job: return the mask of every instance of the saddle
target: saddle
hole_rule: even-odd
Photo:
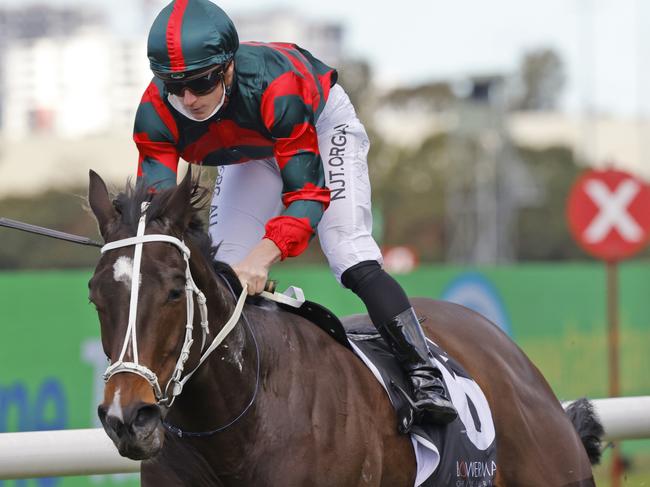
[[[494,426],[487,401],[477,385],[463,367],[434,342],[427,340],[434,362],[441,370],[446,387],[459,414],[458,418],[446,426],[427,424],[413,424],[410,429],[418,466],[416,485],[427,487],[439,485],[453,485],[458,487],[491,486],[496,475],[496,446]],[[343,346],[353,351],[373,373],[385,389],[401,425],[413,423],[414,411],[408,398],[404,397],[405,391],[410,391],[410,383],[392,353],[390,348],[377,331],[366,314],[352,315],[339,320],[336,315],[320,304],[305,300],[300,307],[280,303],[276,304],[288,312],[299,315],[320,328]]]

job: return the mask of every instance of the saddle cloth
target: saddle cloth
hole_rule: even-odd
[[[436,344],[428,340],[429,347],[433,355],[433,361],[440,370],[451,399],[459,414],[458,418],[446,426],[426,424],[416,424],[412,426],[410,433],[417,461],[416,487],[483,487],[492,486],[497,468],[495,430],[490,409],[484,394],[459,363],[452,358]],[[283,309],[298,314],[316,324],[340,343],[353,351],[367,366],[386,391],[400,421],[411,414],[410,407],[395,385],[410,392],[408,381],[387,345],[371,323],[367,315],[356,315],[345,318],[342,323],[328,309],[307,300],[299,309],[281,305]]]

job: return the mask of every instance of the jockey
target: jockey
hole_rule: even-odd
[[[369,140],[333,69],[292,43],[240,43],[231,19],[210,0],[175,0],[162,10],[153,23],[148,40],[148,55],[154,76],[142,98],[135,120],[134,139],[139,152],[138,181],[154,190],[175,185],[179,156],[190,163],[219,166],[210,215],[210,233],[214,243],[220,243],[217,258],[230,264],[251,295],[262,292],[272,263],[301,254],[317,231],[323,251],[337,280],[360,297],[376,327],[392,348],[412,383],[416,409],[435,423],[446,424],[458,415],[430,358],[423,331],[402,287],[381,268],[382,256],[371,234],[371,204],[367,162]]]

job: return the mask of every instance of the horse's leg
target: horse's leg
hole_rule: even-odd
[[[507,487],[576,487],[593,485],[591,466],[582,442],[573,425],[561,406],[535,368],[531,369],[525,382],[512,377],[500,383],[497,396],[494,391],[487,393],[496,427],[498,475],[497,485]]]
[[[178,478],[172,470],[157,462],[143,462],[141,466],[141,473],[140,477],[141,483],[141,487],[185,487],[186,484]]]
[[[567,487],[594,486],[591,465],[584,446],[574,426],[566,413],[537,369],[531,365],[527,371],[521,370],[518,382],[513,376],[509,386],[499,388],[499,398],[491,401],[497,434],[498,464],[506,486],[548,486]]]
[[[587,486],[593,483],[591,467],[586,451],[574,426],[558,401],[551,388],[538,370],[518,347],[497,328],[479,315],[459,306],[447,303],[415,299],[419,315],[427,319],[424,325],[429,335],[465,368],[481,387],[491,408],[496,430],[498,485],[509,487],[554,487]]]
[[[382,468],[381,487],[389,487],[402,486],[411,487],[415,479],[417,467],[416,468],[415,453],[411,441],[410,436],[397,433],[391,436],[386,435],[381,443],[382,455],[383,453]],[[397,419],[392,415],[386,424],[393,430],[397,431]]]
[[[397,432],[397,419],[381,388],[370,381],[360,382],[358,387],[376,390],[366,392],[374,401],[375,409],[371,409],[366,403],[359,402],[364,394],[354,394],[349,403],[349,411],[367,411],[362,414],[343,414],[348,417],[344,427],[330,428],[325,444],[313,435],[308,439],[292,443],[265,453],[264,461],[255,463],[256,478],[264,478],[264,487],[409,487],[413,487],[416,467],[414,453],[410,438]],[[316,424],[335,424],[335,420],[316,414]]]
[[[358,424],[357,437],[362,438],[367,446],[358,484],[359,487],[373,486],[382,487],[413,487],[416,471],[415,453],[409,436],[398,433],[397,426],[398,422],[394,410],[387,400],[385,391],[365,370],[360,374],[370,378],[364,381],[360,379],[357,383],[366,385],[360,389],[365,391],[363,396],[368,398],[368,403],[375,405],[370,412],[371,417]],[[359,404],[355,409],[359,409],[363,406]]]
[[[187,438],[178,438],[172,435],[167,435],[164,446],[160,453],[152,459],[141,463],[141,487],[224,487],[222,483],[206,458],[192,444]]]
[[[497,463],[505,486],[539,486],[576,487],[593,485],[591,466],[583,445],[573,425],[557,400],[545,392],[545,386],[531,389],[520,383],[518,387],[501,387],[499,401],[493,401],[493,415],[497,432]],[[535,383],[531,378],[529,386]]]

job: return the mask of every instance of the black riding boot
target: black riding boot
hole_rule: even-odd
[[[398,282],[383,270],[377,261],[369,260],[358,263],[346,270],[341,277],[341,282],[361,298],[365,305],[372,321],[393,350],[397,359],[409,377],[414,391],[416,412],[422,419],[445,425],[452,421],[458,414],[449,400],[441,378],[441,373],[433,364],[429,356],[423,332],[408,298]]]
[[[410,379],[413,389],[417,413],[423,415],[432,422],[438,424],[448,424],[457,417],[457,411],[448,397],[444,384],[441,379],[441,371],[431,362],[423,331],[412,306],[378,328],[383,337],[390,345],[398,361]]]

